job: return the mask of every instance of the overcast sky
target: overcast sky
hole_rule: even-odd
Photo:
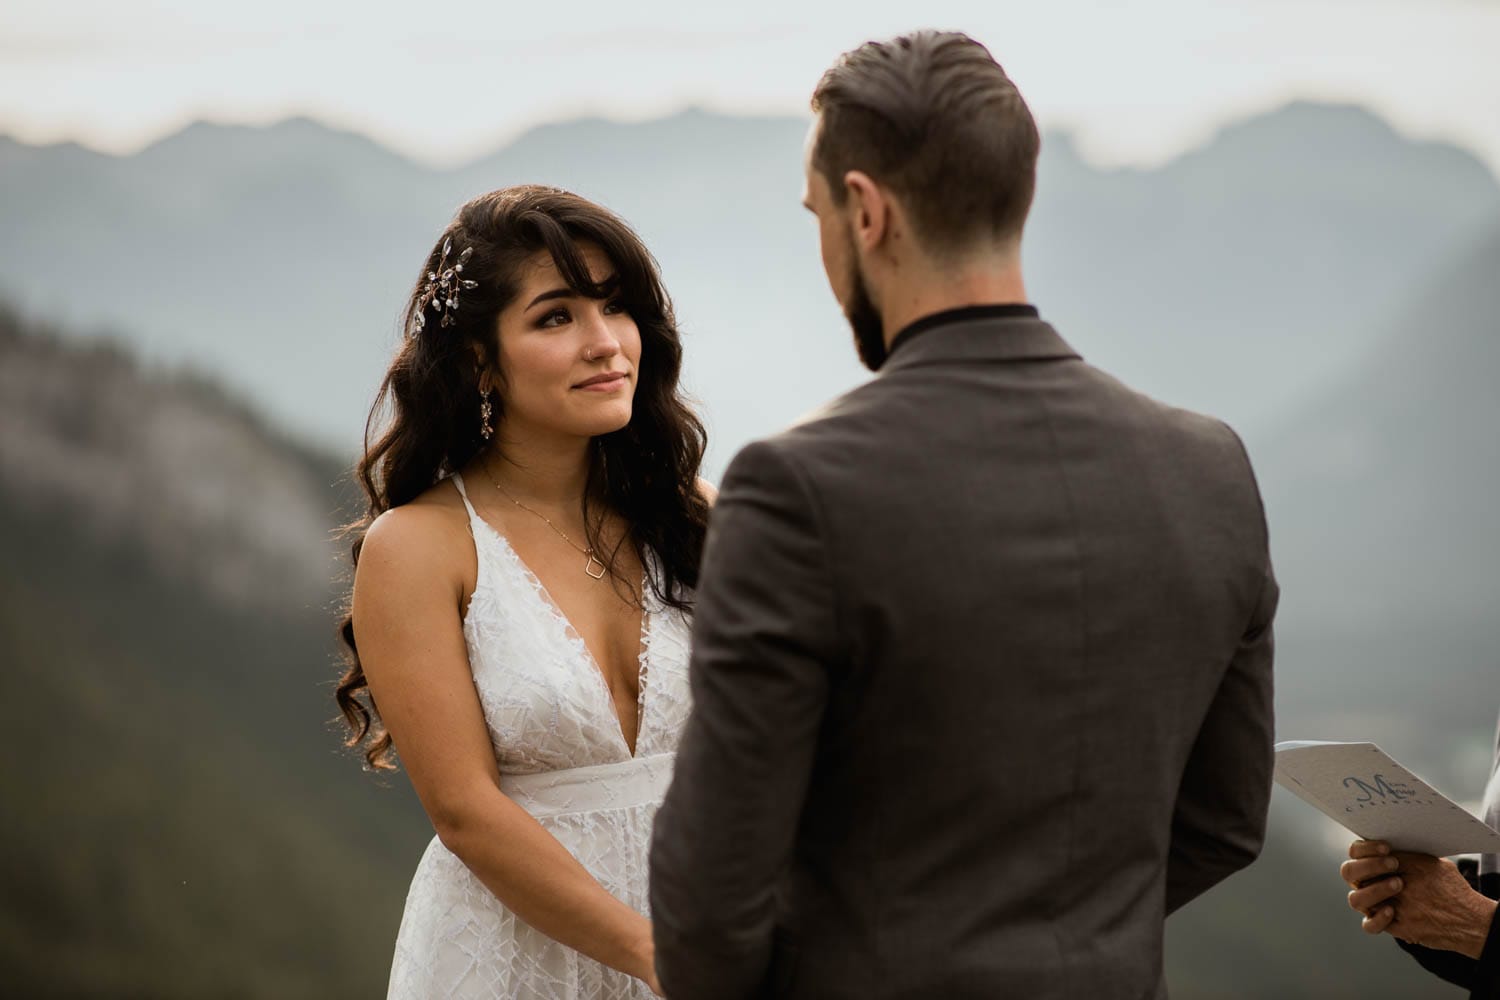
[[[1090,0],[876,0],[858,5],[770,0],[727,6],[654,0],[591,2],[326,3],[314,0],[20,0],[0,6],[0,131],[33,143],[70,139],[109,151],[130,152],[198,118],[260,124],[298,113],[362,131],[418,159],[451,164],[488,151],[530,125],[588,113],[637,120],[693,105],[734,112],[803,113],[812,84],[837,53],[863,40],[922,26],[960,28],[984,41],[1017,81],[1045,127],[1074,129],[1096,162],[1156,164],[1205,139],[1219,123],[1299,97],[1364,103],[1411,136],[1459,142],[1500,168],[1500,0],[1141,0],[1128,4]]]

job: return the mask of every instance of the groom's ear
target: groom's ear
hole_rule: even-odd
[[[891,203],[888,193],[863,171],[851,170],[844,175],[843,179],[852,235],[858,245],[866,252],[873,251],[889,236],[891,224]]]

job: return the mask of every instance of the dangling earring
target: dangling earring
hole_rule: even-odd
[[[490,398],[490,391],[481,386],[480,391],[481,398],[480,415],[481,421],[480,434],[487,441],[491,439],[494,433],[492,423],[493,409]]]

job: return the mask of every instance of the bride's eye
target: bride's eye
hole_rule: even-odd
[[[622,298],[612,300],[605,305],[604,310],[606,315],[624,313],[628,311],[628,306]]]
[[[554,327],[564,325],[572,319],[567,309],[563,308],[559,308],[551,311],[541,318],[538,322],[538,327]]]

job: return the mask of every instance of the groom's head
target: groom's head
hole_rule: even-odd
[[[1034,192],[1039,131],[1015,86],[983,45],[963,34],[922,31],[884,42],[871,42],[843,55],[820,81],[811,100],[815,117],[807,148],[805,204],[818,216],[823,261],[833,290],[851,324],[861,359],[872,369],[878,369],[887,355],[883,320],[893,296],[911,292],[903,285],[926,273],[954,274],[978,260],[1019,259],[1020,238]]]

